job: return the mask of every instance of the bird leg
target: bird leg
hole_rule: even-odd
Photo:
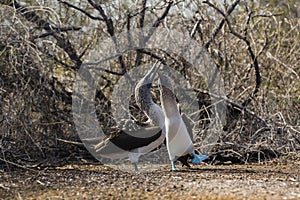
[[[171,162],[172,166],[172,170],[174,171],[178,170],[177,169],[175,165],[175,161],[173,159]]]
[[[133,163],[135,171],[137,174],[139,172],[137,162],[135,162]]]

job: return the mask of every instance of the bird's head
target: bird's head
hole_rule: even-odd
[[[145,85],[150,89],[152,85],[152,83],[154,79],[156,74],[159,67],[159,65],[157,61],[147,73],[144,77],[140,82],[140,86]]]
[[[167,76],[162,73],[163,72],[158,72],[159,78],[159,85],[161,90],[168,90],[172,92],[173,92],[173,85],[171,79]]]
[[[148,113],[149,107],[151,105],[154,103],[151,96],[151,91],[152,83],[158,70],[159,66],[158,62],[156,62],[143,78],[138,82],[135,88],[135,98],[136,102],[140,109],[147,113]]]

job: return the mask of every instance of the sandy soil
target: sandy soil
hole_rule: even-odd
[[[139,174],[115,170],[105,166],[99,165],[68,165],[57,167],[48,167],[42,170],[22,170],[10,172],[1,172],[0,191],[0,199],[153,199],[227,199],[300,199],[300,155],[292,154],[291,155],[263,163],[250,164],[246,165],[211,165],[203,163],[202,165],[194,166],[192,169],[182,168],[182,171],[174,172],[169,170],[170,166],[161,166],[161,169],[153,172],[143,172]]]

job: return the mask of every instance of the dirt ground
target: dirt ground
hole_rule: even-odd
[[[1,172],[0,191],[0,199],[153,199],[216,199],[220,200],[239,199],[300,199],[300,154],[290,154],[290,155],[262,163],[235,165],[229,163],[226,165],[211,165],[204,163],[197,166],[192,166],[192,169],[182,168],[182,170],[177,172],[172,172],[167,165],[161,166],[159,170],[149,172],[133,173],[115,170],[103,165],[68,165],[57,167],[48,167],[42,170],[20,170],[8,172]]]

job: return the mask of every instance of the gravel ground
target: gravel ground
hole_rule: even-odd
[[[250,164],[244,165],[215,165],[203,164],[196,166],[192,166],[192,169],[182,168],[182,170],[177,172],[173,172],[169,170],[170,166],[161,165],[159,170],[149,172],[133,173],[115,170],[103,165],[68,165],[57,167],[48,167],[42,170],[21,170],[10,172],[1,172],[0,191],[0,199],[153,199],[227,199],[300,199],[300,154],[291,154],[291,155],[263,163]]]

